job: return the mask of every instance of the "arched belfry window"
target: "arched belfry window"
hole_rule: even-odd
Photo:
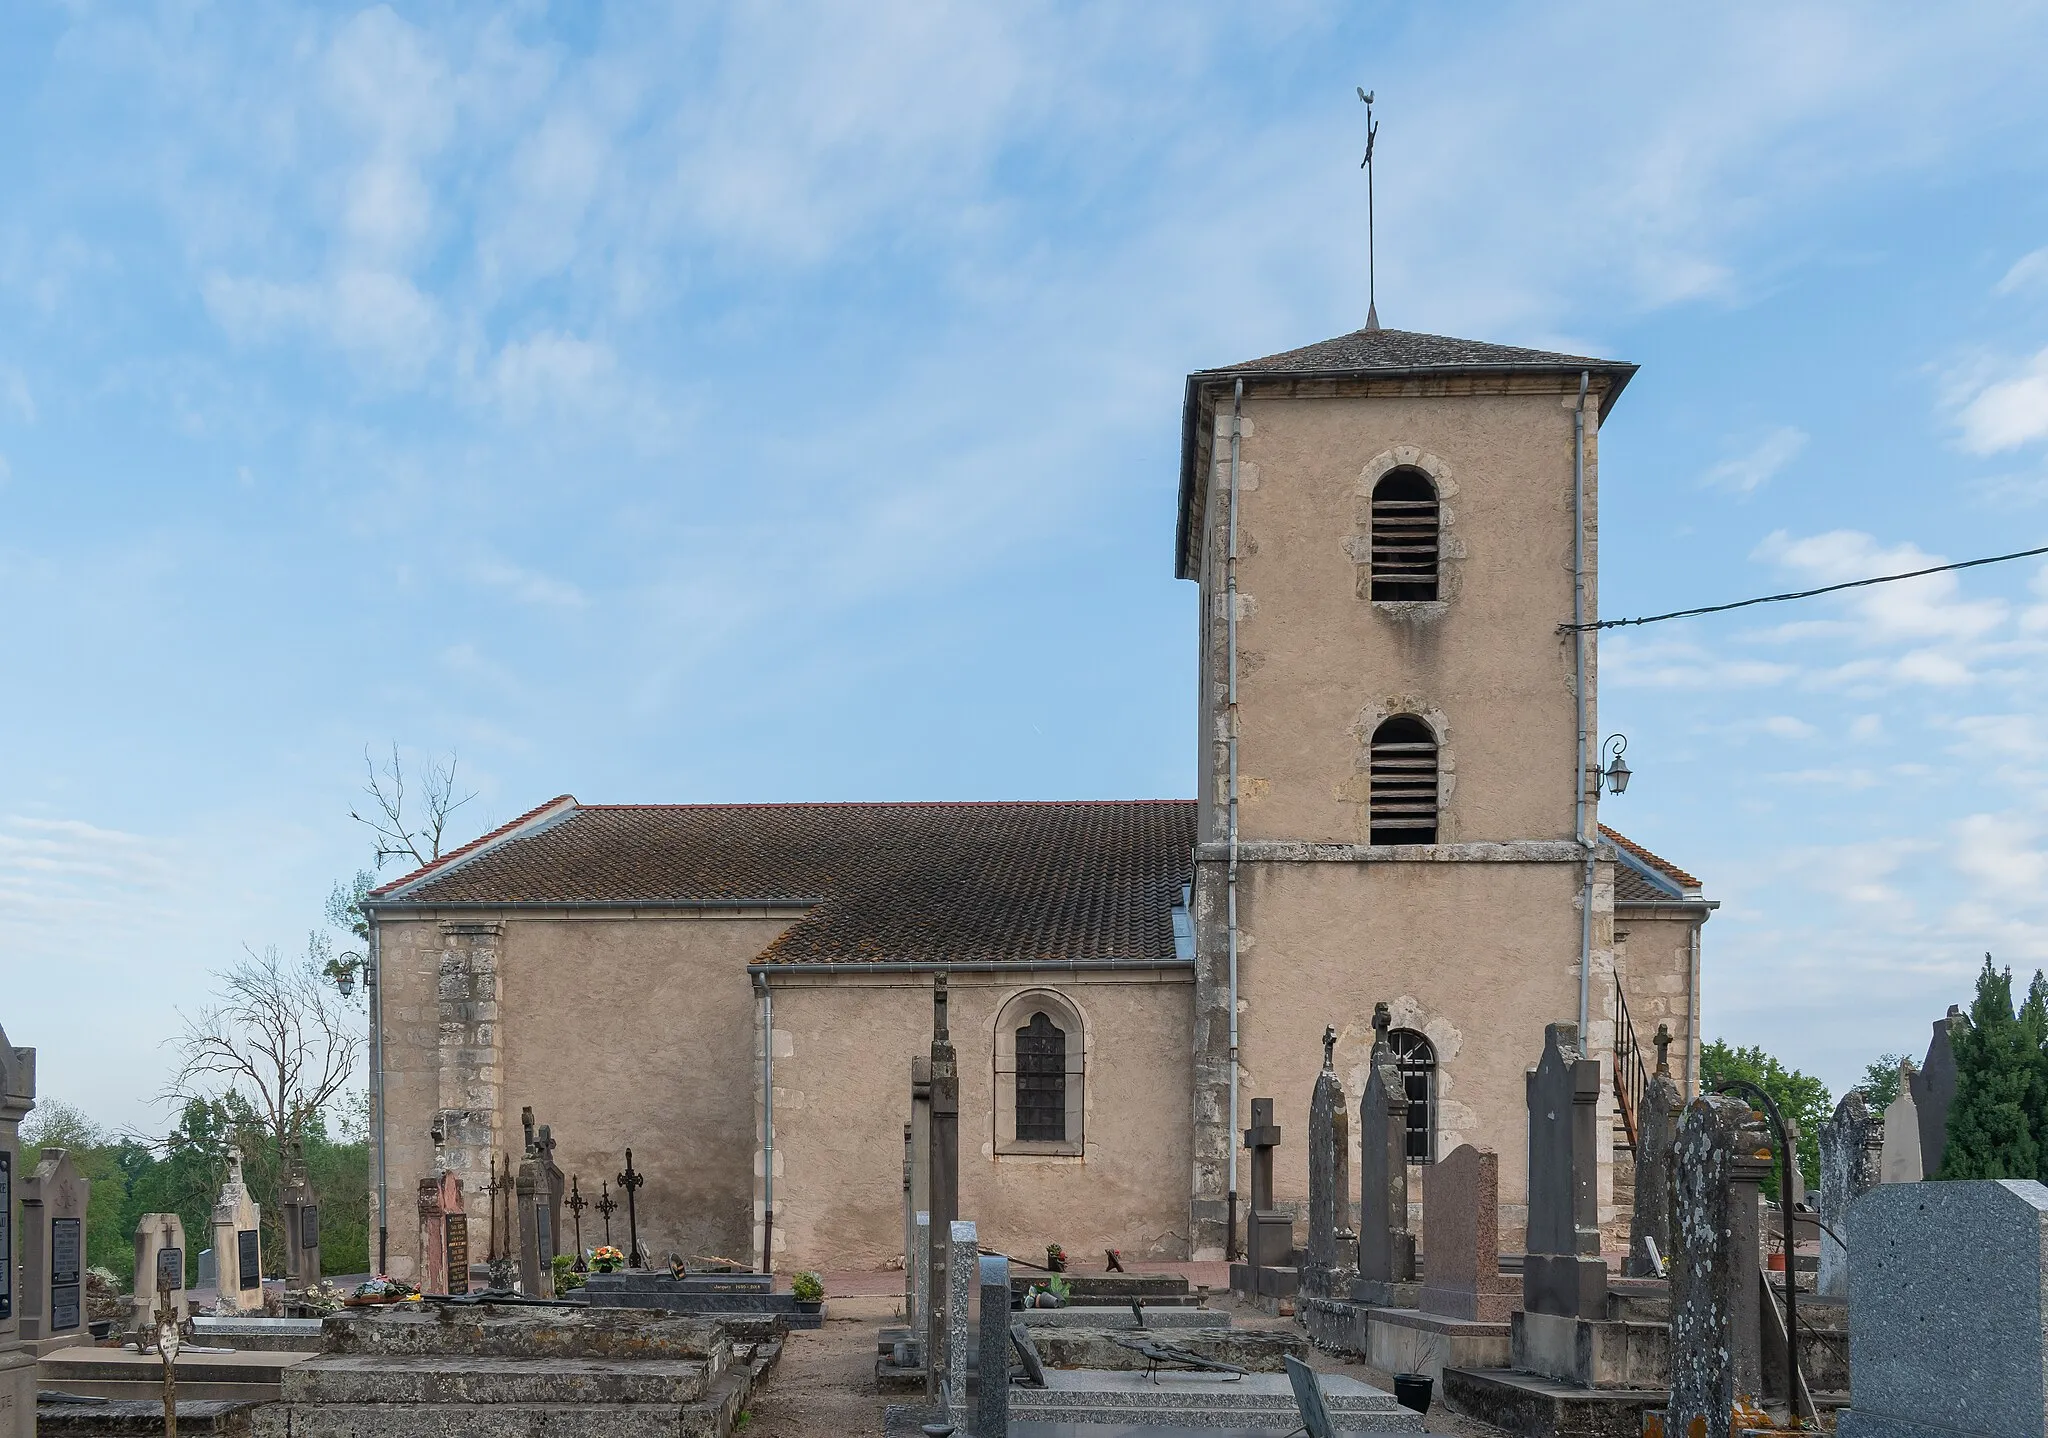
[[[1407,1117],[1406,1156],[1411,1163],[1429,1163],[1435,1160],[1437,1065],[1433,1046],[1425,1035],[1411,1029],[1392,1029],[1388,1035],[1388,1043],[1403,1078],[1408,1102]]]
[[[1432,480],[1419,469],[1403,467],[1390,471],[1374,485],[1371,504],[1371,598],[1376,601],[1433,600],[1439,598],[1439,499]]]
[[[1438,745],[1429,724],[1412,715],[1398,715],[1385,720],[1374,731],[1370,746],[1370,839],[1374,844],[1434,844],[1438,834]]]
[[[1086,1036],[1080,1010],[1060,992],[1036,988],[1013,995],[999,1010],[993,1036],[995,1123],[998,1155],[1080,1156],[1084,1151]]]

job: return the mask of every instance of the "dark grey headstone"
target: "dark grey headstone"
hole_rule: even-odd
[[[1839,1103],[1832,1117],[1821,1124],[1819,1131],[1821,1174],[1820,1197],[1821,1230],[1817,1290],[1821,1295],[1845,1299],[1848,1292],[1848,1261],[1840,1239],[1845,1236],[1849,1205],[1879,1183],[1883,1128],[1872,1116],[1862,1091],[1852,1089]]]
[[[1968,1018],[1953,1004],[1945,1017],[1936,1021],[1923,1065],[1908,1079],[1920,1129],[1923,1174],[1929,1178],[1938,1176],[1945,1153],[1948,1117],[1959,1083],[1951,1039],[1970,1026]]]
[[[1658,1074],[1646,1085],[1638,1113],[1638,1142],[1635,1157],[1635,1192],[1631,1219],[1630,1248],[1623,1272],[1629,1276],[1652,1277],[1659,1273],[1650,1249],[1668,1259],[1671,1252],[1670,1185],[1671,1154],[1683,1100],[1676,1083],[1666,1074]]]
[[[1848,1214],[1851,1406],[1839,1416],[1839,1438],[1895,1438],[1936,1432],[1962,1438],[2036,1438],[2048,1429],[2048,1384],[2044,1384],[2044,1289],[2048,1289],[2048,1188],[2028,1179],[1883,1185],[1857,1199]]]
[[[1023,1367],[1026,1380],[1030,1387],[1045,1389],[1048,1383],[1042,1359],[1025,1324],[1020,1321],[1012,1321],[1010,1328],[1011,1339]]]
[[[1004,1438],[1009,1428],[1009,1353],[1011,1348],[1009,1259],[1000,1255],[984,1255],[979,1257],[979,1347],[975,1434],[980,1438]]]
[[[1340,1265],[1338,1230],[1347,1228],[1349,1187],[1347,1098],[1334,1071],[1325,1068],[1319,1073],[1314,1087],[1308,1126],[1308,1256],[1311,1269],[1323,1280]]]
[[[1523,1307],[1530,1312],[1594,1319],[1606,1318],[1607,1272],[1600,1251],[1597,1192],[1597,1152],[1604,1130],[1597,1107],[1601,1093],[1600,1062],[1582,1057],[1576,1024],[1546,1025],[1544,1049],[1536,1069],[1527,1076],[1529,1177]]]
[[[260,1235],[258,1230],[239,1230],[236,1235],[237,1243],[238,1288],[242,1290],[260,1289],[262,1280],[260,1254]]]
[[[1380,1031],[1369,1062],[1366,1086],[1360,1107],[1360,1196],[1358,1267],[1360,1280],[1368,1284],[1411,1282],[1415,1275],[1415,1243],[1408,1226],[1407,1149],[1407,1098],[1405,1082],[1375,1016]]]
[[[1665,1432],[1676,1436],[1694,1432],[1729,1434],[1734,1402],[1740,1396],[1756,1397],[1761,1380],[1756,1328],[1760,1285],[1755,1223],[1756,1183],[1766,1167],[1752,1156],[1762,1140],[1746,1103],[1719,1095],[1705,1095],[1688,1104],[1679,1121],[1672,1154],[1670,1181],[1673,1250],[1669,1255],[1671,1382]]]

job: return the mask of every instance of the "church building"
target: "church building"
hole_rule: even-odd
[[[1697,1090],[1701,929],[1713,906],[1693,876],[1600,824],[1600,799],[1626,782],[1596,723],[1598,435],[1633,365],[1378,328],[1187,378],[1173,564],[1200,592],[1192,799],[1050,803],[599,805],[558,797],[373,894],[393,1273],[414,1262],[408,1196],[441,1155],[475,1197],[520,1144],[522,1106],[553,1127],[557,1160],[593,1201],[634,1149],[641,1240],[656,1256],[727,1257],[780,1270],[881,1267],[899,1257],[911,1061],[929,1050],[935,976],[945,973],[960,1071],[960,1211],[999,1249],[1218,1259],[1242,1243],[1250,1191],[1241,1135],[1254,1097],[1275,1099],[1283,1133],[1276,1198],[1306,1213],[1305,1123],[1326,1025],[1355,1111],[1382,1002],[1410,1095],[1409,1161],[1420,1166],[1469,1141],[1500,1153],[1503,1246],[1520,1240],[1526,1144],[1524,1082],[1550,1022],[1577,1022],[1608,1076],[1603,1109],[1623,1154],[1660,1025],[1681,1089]]]

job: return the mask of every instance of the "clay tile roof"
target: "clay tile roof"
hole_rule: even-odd
[[[806,904],[804,914],[761,955],[762,962],[792,963],[1128,960],[1173,962],[1172,910],[1191,875],[1196,805],[1190,800],[1036,803],[571,806],[564,815],[380,891],[408,905],[640,903]]]
[[[1363,329],[1310,345],[1215,370],[1203,374],[1306,373],[1369,373],[1376,370],[1451,370],[1525,368],[1546,370],[1592,368],[1601,370],[1634,368],[1614,361],[1401,330]]]
[[[1701,881],[1691,874],[1657,855],[1605,825],[1600,825],[1600,833],[1607,839],[1644,866],[1653,870],[1681,889],[1696,894],[1701,887]],[[1625,863],[1616,876],[1616,899],[1667,900],[1673,896],[1657,889],[1655,884],[1631,873]],[[1642,893],[1623,893],[1625,875]]]

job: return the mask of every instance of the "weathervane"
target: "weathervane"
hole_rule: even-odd
[[[1378,126],[1371,112],[1376,94],[1357,87],[1358,98],[1365,104],[1367,118],[1365,151],[1361,166],[1368,175],[1368,259],[1369,307],[1366,328],[1373,331],[1380,328],[1376,310],[1376,271],[1373,168],[1374,149]]]

